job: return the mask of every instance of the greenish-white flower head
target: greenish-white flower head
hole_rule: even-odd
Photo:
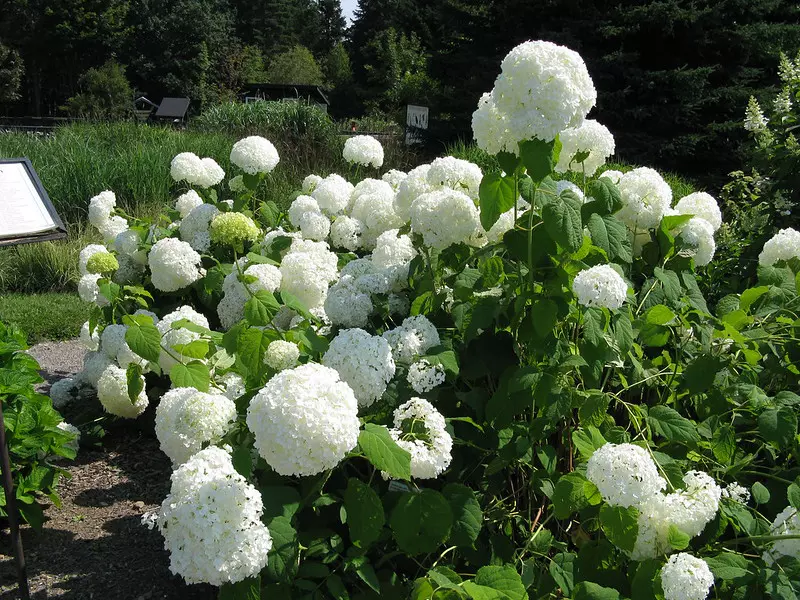
[[[229,246],[235,248],[242,248],[245,243],[253,243],[260,237],[260,230],[253,220],[242,213],[235,212],[219,213],[212,219],[209,230],[212,242],[222,245]]]
[[[116,257],[112,254],[108,252],[99,252],[92,255],[88,260],[86,266],[88,273],[95,274],[110,274],[116,271],[119,267],[119,263]]]

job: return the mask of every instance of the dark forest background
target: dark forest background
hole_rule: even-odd
[[[795,54],[800,48],[800,4],[795,0],[661,0],[657,1],[515,0],[362,0],[353,22],[348,28],[338,0],[89,0],[0,0],[0,115],[124,117],[132,98],[143,94],[156,101],[167,95],[190,96],[195,114],[214,104],[233,100],[246,82],[311,83],[331,89],[333,117],[342,118],[369,115],[401,119],[408,102],[431,107],[432,134],[439,140],[470,137],[469,120],[480,95],[491,88],[502,58],[514,45],[529,39],[547,39],[582,53],[598,89],[598,104],[592,116],[607,125],[616,136],[619,155],[624,159],[672,170],[708,183],[720,181],[741,163],[744,133],[740,125],[749,95],[767,99],[776,90],[778,53]]]

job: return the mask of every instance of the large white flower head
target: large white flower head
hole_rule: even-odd
[[[253,175],[260,173],[269,173],[276,167],[280,159],[277,151],[274,145],[268,140],[259,136],[251,136],[242,139],[235,143],[231,150],[230,159],[231,163],[239,167],[246,173]]]
[[[631,507],[638,507],[647,499],[661,492],[666,486],[666,482],[659,474],[656,464],[644,448],[631,444],[618,444],[607,443],[593,453],[587,464],[586,477],[596,486],[606,503],[612,506]]]
[[[349,204],[351,195],[354,189],[353,185],[339,175],[334,173],[325,178],[317,184],[311,193],[311,195],[317,202],[321,210],[330,215],[336,215],[341,213]]]
[[[396,169],[392,169],[383,175],[381,179],[386,182],[390,184],[393,190],[397,191],[400,185],[405,179],[407,177],[407,173]]]
[[[325,312],[331,323],[338,326],[350,328],[367,326],[369,318],[374,309],[370,294],[360,289],[356,283],[356,278],[351,275],[342,275],[339,280],[329,288],[324,305]]]
[[[445,373],[443,367],[439,364],[432,364],[424,359],[422,359],[413,363],[409,368],[407,376],[407,381],[414,391],[420,394],[426,393],[445,382]]]
[[[201,278],[200,265],[201,257],[188,243],[172,238],[165,238],[155,243],[151,249],[148,258],[148,263],[151,273],[151,279],[154,287],[161,291],[168,292],[173,292],[186,287]]]
[[[402,265],[406,265],[417,256],[417,252],[413,245],[412,241],[408,235],[399,235],[399,230],[393,229],[384,232],[377,237],[375,249],[372,254],[372,261],[375,266],[381,269],[387,269]]]
[[[282,275],[281,291],[285,291],[295,296],[309,309],[318,307],[324,304],[329,283],[336,280],[338,275],[338,256],[329,250],[328,245],[324,242],[300,241],[296,240],[281,262],[280,270]]]
[[[100,338],[100,332],[97,326],[91,334],[88,320],[82,325],[79,337],[81,343],[87,350],[92,351],[98,350]]]
[[[430,164],[423,164],[411,170],[400,184],[393,201],[395,213],[406,222],[410,220],[411,208],[414,201],[420,196],[433,190],[429,183],[427,176],[431,166]]]
[[[717,202],[714,197],[705,192],[694,192],[680,199],[675,207],[676,214],[687,215],[692,215],[705,220],[712,226],[714,233],[718,230],[722,223],[722,216]]]
[[[800,232],[792,228],[787,228],[781,230],[764,244],[762,251],[759,255],[759,264],[763,266],[772,266],[782,260],[786,261],[795,258],[800,258]]]
[[[117,236],[128,229],[128,221],[124,218],[120,216],[113,216],[104,223],[99,229],[99,231],[103,237],[105,243],[110,244],[114,242]]]
[[[490,154],[494,155],[500,152],[519,154],[518,139],[510,129],[508,116],[499,110],[493,93],[484,93],[479,101],[478,106],[472,117],[472,128],[474,137],[478,146]]]
[[[394,198],[395,192],[390,183],[382,180],[371,178],[366,178],[355,185],[351,193],[350,202],[351,207],[360,196],[367,195],[376,195],[390,199]]]
[[[130,229],[126,229],[118,234],[115,239],[113,245],[118,254],[128,256],[138,263],[142,263],[146,262],[146,253],[139,250],[139,245],[141,241],[140,234],[136,230]]]
[[[219,213],[219,209],[215,206],[211,204],[200,204],[191,210],[181,221],[179,230],[181,239],[191,245],[193,249],[199,252],[206,252],[210,246],[211,240],[209,231],[210,223]]]
[[[204,203],[202,199],[195,190],[190,190],[178,197],[175,203],[175,208],[179,213],[181,219],[186,218],[193,209]]]
[[[117,354],[125,343],[125,336],[127,329],[127,325],[115,324],[108,324],[103,330],[100,337],[100,350],[106,354],[111,360],[116,359]]]
[[[94,387],[97,387],[99,380],[105,371],[112,362],[104,353],[95,351],[86,353],[84,358],[82,371],[74,378],[80,383],[86,383]]]
[[[376,169],[382,167],[384,160],[384,151],[382,146],[378,140],[371,136],[365,135],[351,136],[346,140],[343,151],[343,157],[346,161],[364,166],[371,166]]]
[[[212,158],[205,157],[201,159],[203,170],[202,178],[198,183],[199,187],[208,188],[218,184],[224,179],[225,173],[218,163]]]
[[[48,393],[51,399],[53,408],[60,410],[69,404],[75,399],[74,392],[81,383],[79,376],[74,378],[64,378],[57,381],[52,384]]]
[[[179,182],[184,181],[190,185],[196,185],[203,188],[207,188],[217,184],[224,178],[224,172],[213,159],[207,158],[202,159],[195,154],[188,152],[178,154],[174,157],[171,163],[170,172],[174,181]]]
[[[661,582],[665,600],[705,600],[714,582],[714,577],[707,563],[703,560],[686,553],[679,553],[671,557],[661,570]]]
[[[772,524],[770,531],[770,535],[777,536],[800,536],[800,513],[797,509],[790,505],[778,514]],[[800,561],[800,539],[786,539],[773,542],[763,554],[762,559],[769,565],[771,565],[782,556],[790,556]]]
[[[713,258],[716,250],[716,246],[713,227],[706,219],[698,217],[692,217],[689,222],[682,227],[679,237],[695,249],[694,259],[697,266],[705,266],[709,264]]]
[[[110,302],[101,293],[97,282],[103,277],[99,274],[86,274],[81,277],[78,283],[78,293],[80,298],[86,302],[96,303],[99,307],[107,306]]]
[[[148,398],[144,390],[144,381],[142,377],[142,390],[134,401],[130,399],[128,392],[127,371],[113,364],[109,364],[103,372],[97,383],[97,390],[98,398],[105,411],[113,415],[128,418],[135,418],[142,414],[149,404]]]
[[[188,344],[200,338],[200,334],[181,327],[173,329],[173,324],[185,319],[201,327],[208,328],[209,324],[207,318],[197,312],[190,306],[185,305],[166,315],[155,325],[162,335],[161,346],[170,349],[170,352],[162,351],[159,356],[159,365],[165,374],[169,374],[172,368],[179,361],[176,359],[187,359],[174,347]]]
[[[310,476],[335,467],[356,444],[359,433],[358,405],[352,390],[339,376],[335,370],[316,363],[308,363],[292,369],[282,371],[273,377],[252,400],[247,412],[247,425],[255,436],[255,446],[263,458],[278,474],[293,476]]]
[[[624,279],[609,265],[598,265],[583,270],[575,276],[572,288],[580,304],[589,307],[597,306],[616,310],[622,306],[626,298],[628,286]]]
[[[283,340],[275,340],[268,345],[264,356],[264,363],[277,371],[285,370],[293,367],[296,365],[300,355],[300,350],[297,344]]]
[[[683,478],[685,489],[666,495],[665,503],[669,516],[669,520],[680,529],[691,537],[698,536],[717,513],[721,496],[721,488],[707,473],[698,471],[689,471]]]
[[[87,267],[88,262],[91,257],[96,254],[109,252],[108,251],[105,246],[98,244],[89,244],[80,251],[78,261],[79,271],[82,276],[89,274]]]
[[[431,164],[427,172],[427,179],[430,186],[434,188],[444,187],[463,192],[474,200],[478,199],[480,183],[483,177],[480,167],[468,161],[449,156],[435,159]]]
[[[460,192],[449,189],[431,192],[418,197],[411,206],[411,228],[413,232],[422,235],[425,244],[434,248],[443,249],[451,245],[468,241],[481,231],[479,211],[470,197]]]
[[[343,381],[347,383],[353,391],[360,407],[368,407],[381,398],[395,373],[395,366],[390,345],[384,338],[371,335],[362,329],[355,328],[342,330],[332,341],[322,360],[325,366],[335,369]]]
[[[217,311],[223,328],[228,330],[244,318],[244,308],[251,295],[261,291],[275,292],[280,286],[282,277],[279,269],[273,265],[265,264],[255,264],[243,269],[245,280],[255,276],[255,280],[246,284],[239,280],[239,269],[235,267],[233,271],[224,278],[223,285],[223,297],[218,306]],[[247,261],[246,257],[239,259],[240,266],[244,266]]]
[[[259,573],[266,565],[272,542],[268,528],[260,521],[263,510],[261,494],[234,469],[230,455],[219,447],[211,446],[194,455],[173,473],[170,493],[164,501],[156,518],[156,523],[165,540],[165,547],[170,553],[170,571],[182,576],[187,583],[208,583],[218,586],[228,583],[234,583]]]
[[[304,238],[319,241],[325,240],[330,232],[331,226],[330,220],[323,214],[316,200],[312,196],[301,195],[294,200],[289,209],[288,214],[290,222],[296,227],[300,229]]]
[[[623,175],[622,171],[611,169],[607,169],[600,174],[600,177],[605,177],[612,181],[613,185],[618,185]]]
[[[594,120],[587,119],[580,126],[564,130],[559,135],[562,145],[559,161],[555,168],[556,172],[563,173],[570,171],[584,173],[588,176],[593,176],[599,167],[605,164],[606,160],[615,153],[615,140],[608,128]],[[573,161],[577,153],[589,153],[581,164]]]
[[[363,230],[361,236],[361,244],[364,248],[374,249],[378,236],[386,231],[399,228],[404,224],[403,219],[396,214],[392,197],[378,194],[364,194],[357,197],[352,205],[351,217],[357,220],[363,224]]]
[[[618,185],[623,204],[622,209],[615,215],[630,228],[634,230],[652,229],[658,226],[662,218],[670,210],[672,199],[672,192],[670,187],[659,173],[653,169],[646,167],[640,167],[623,174],[619,181]]]
[[[502,72],[496,80],[492,95],[498,111],[506,116],[509,130],[514,132],[515,139],[519,141],[535,138],[545,141],[550,141],[567,128],[579,126],[596,102],[597,94],[584,62],[579,54],[565,47],[546,41],[529,41],[519,45],[506,56],[501,65]]]
[[[415,357],[423,355],[430,349],[440,344],[440,337],[436,328],[424,315],[418,315],[406,318],[400,326],[392,330],[386,331],[382,336],[390,343],[395,361],[408,364],[412,362]]]
[[[317,186],[324,178],[314,174],[310,174],[304,178],[301,188],[303,194],[310,194],[314,191]]]
[[[111,213],[116,205],[116,197],[113,191],[107,190],[91,198],[89,202],[88,213],[89,222],[98,229],[103,229],[111,217]]]
[[[446,430],[444,417],[427,401],[421,398],[413,397],[394,411],[394,428],[390,430],[390,434],[400,447],[411,453],[411,476],[418,479],[434,479],[446,470],[452,459],[452,438]],[[389,478],[388,474],[383,472],[384,478]]]
[[[155,430],[161,449],[172,461],[174,468],[184,463],[194,454],[202,449],[204,443],[216,443],[229,431],[237,415],[236,407],[233,401],[223,395],[206,393],[187,387],[171,389],[163,395],[156,409]]]
[[[354,251],[362,245],[362,236],[366,227],[362,222],[345,215],[339,215],[330,226],[330,235],[331,243],[334,247],[344,249],[350,251]]]

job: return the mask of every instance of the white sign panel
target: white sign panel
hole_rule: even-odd
[[[424,106],[407,105],[407,126],[406,141],[407,145],[418,143],[423,141],[419,131],[428,129],[429,113],[429,108]]]
[[[0,245],[7,243],[21,243],[25,241],[37,241],[43,238],[52,239],[63,236],[64,228],[31,165],[25,158],[14,160],[0,160]]]

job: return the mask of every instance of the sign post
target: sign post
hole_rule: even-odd
[[[407,105],[407,112],[406,145],[411,145],[423,143],[423,138],[420,132],[428,129],[429,113],[429,108],[425,106]]]

